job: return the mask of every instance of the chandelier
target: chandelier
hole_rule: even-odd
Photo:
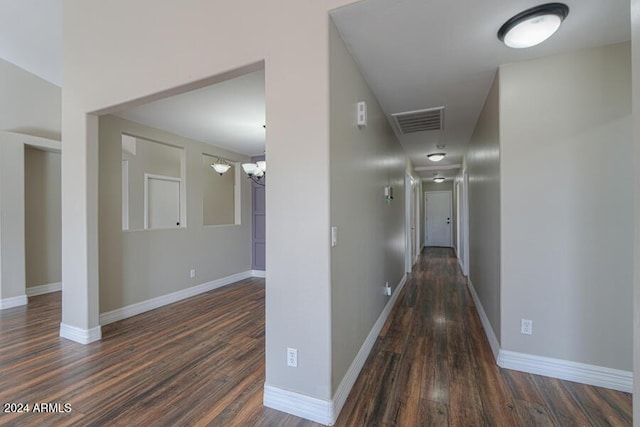
[[[242,168],[248,178],[258,185],[264,186],[265,184],[262,180],[266,174],[266,161],[258,161],[255,163],[243,163]],[[232,167],[226,160],[221,158],[217,158],[215,162],[211,166],[215,171],[217,173],[222,176],[225,173]]]

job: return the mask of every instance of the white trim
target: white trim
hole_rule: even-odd
[[[467,281],[468,287],[472,296],[477,312],[479,316],[494,356],[494,359],[499,366],[499,356],[501,351],[499,342],[491,325],[481,302],[474,288],[470,278]]]
[[[148,215],[149,206],[149,202],[148,198],[149,194],[149,180],[153,179],[166,181],[173,182],[177,182],[179,185],[178,189],[179,193],[178,197],[179,209],[179,217],[178,221],[180,225],[175,228],[184,227],[182,220],[183,216],[182,209],[183,204],[182,197],[182,179],[170,176],[159,175],[155,174],[148,173],[144,173],[144,188],[143,192],[144,196],[144,230],[150,230],[149,225],[149,219]]]
[[[405,274],[396,288],[364,342],[339,385],[333,398],[333,411],[334,417],[333,421],[335,422],[345,403],[349,394],[377,339],[397,300],[399,295],[407,281],[407,277]]]
[[[50,293],[57,292],[62,290],[62,282],[57,282],[53,283],[35,286],[29,287],[26,288],[26,293],[28,297],[36,296]]]
[[[184,299],[246,279],[253,276],[252,271],[245,271],[185,289],[165,295],[154,298],[100,314],[100,324],[105,325],[130,317],[161,307]]]
[[[102,339],[101,331],[100,325],[91,329],[83,329],[61,323],[60,328],[59,336],[73,341],[82,344],[88,344]]]
[[[21,296],[3,299],[0,299],[0,310],[13,308],[16,307],[25,305],[29,302],[26,295],[21,295]]]
[[[316,422],[326,425],[333,425],[333,419],[332,402],[325,400],[315,398],[273,386],[266,384],[264,386],[264,395],[263,402],[264,406],[284,412]]]
[[[265,384],[263,402],[264,406],[294,415],[326,425],[333,425],[338,417],[356,380],[370,353],[407,280],[408,276],[404,275],[380,315],[361,347],[342,380],[332,400],[328,401],[311,397],[288,390]]]
[[[266,271],[262,270],[251,270],[251,275],[252,277],[261,278],[266,278]]]
[[[498,362],[499,367],[540,375],[596,386],[604,387],[620,391],[631,393],[633,380],[632,372],[576,362],[521,353],[505,350],[500,350]]]

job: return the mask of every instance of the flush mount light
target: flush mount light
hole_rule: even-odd
[[[445,181],[445,178],[443,177],[437,177],[432,180],[437,183],[441,183]]]
[[[427,155],[428,159],[432,161],[437,162],[441,160],[445,157],[446,154],[444,153],[432,153]]]
[[[556,32],[569,12],[568,6],[562,3],[547,3],[526,10],[516,15],[504,23],[498,32],[498,38],[509,47],[516,48],[526,48],[534,46],[542,42],[547,39]]]

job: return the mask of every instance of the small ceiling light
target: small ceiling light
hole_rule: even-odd
[[[216,158],[218,159],[210,166],[221,176],[231,168],[231,165],[225,160],[220,158]]]
[[[435,162],[441,161],[444,158],[446,154],[444,153],[432,153],[427,155],[428,159]]]
[[[568,6],[562,3],[547,3],[526,10],[516,15],[504,23],[498,32],[498,38],[509,47],[514,48],[526,48],[534,46],[544,41],[556,32],[569,12]]]
[[[441,183],[445,181],[445,178],[443,177],[436,177],[435,179],[434,177],[434,182],[439,183]]]

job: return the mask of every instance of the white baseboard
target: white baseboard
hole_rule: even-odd
[[[404,275],[382,312],[365,340],[338,387],[333,398],[333,405],[334,423],[337,418],[345,403],[349,394],[377,339],[397,300],[399,295],[407,281],[407,276]]]
[[[477,311],[479,315],[480,319],[494,356],[494,360],[498,363],[499,358],[500,346],[499,342],[491,325],[481,302],[475,290],[470,278],[468,278],[467,283],[475,305]]]
[[[498,365],[503,368],[516,370],[590,385],[604,387],[620,391],[631,393],[632,389],[633,376],[632,372],[564,360],[533,355],[504,350],[500,350],[498,361]]]
[[[331,401],[324,400],[308,396],[266,384],[265,385],[263,402],[264,406],[284,412],[319,423],[326,425],[333,425],[333,405]]]
[[[79,328],[61,323],[60,326],[60,331],[59,336],[74,341],[81,344],[88,344],[97,341],[101,340],[101,327],[99,326],[95,327],[91,329],[85,329]]]
[[[251,270],[251,273],[252,277],[261,278],[266,278],[266,271],[262,270]]]
[[[350,392],[380,333],[407,280],[408,276],[404,275],[376,322],[365,340],[338,387],[332,401],[326,401],[266,384],[264,388],[264,406],[288,413],[326,425],[333,425],[344,405]]]
[[[54,292],[61,291],[62,289],[62,285],[61,281],[56,283],[46,284],[26,288],[26,292],[28,297],[46,294]]]
[[[176,302],[218,288],[252,277],[252,271],[246,271],[229,276],[172,293],[154,298],[100,314],[100,325],[106,325],[130,317]]]
[[[12,308],[25,305],[29,302],[26,295],[21,295],[21,296],[3,299],[0,299],[0,310]]]

